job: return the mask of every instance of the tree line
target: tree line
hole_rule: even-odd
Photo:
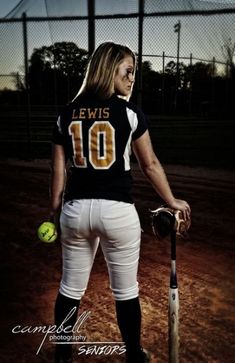
[[[220,75],[215,64],[211,63],[198,62],[187,65],[180,61],[177,68],[176,62],[172,60],[166,64],[164,71],[157,71],[153,70],[152,65],[149,61],[142,62],[142,89],[138,90],[134,86],[134,91],[132,96],[133,102],[137,102],[138,97],[137,93],[141,91],[142,107],[145,113],[150,114],[165,114],[200,115],[204,117],[234,117],[233,102],[235,91],[235,68],[232,61],[229,68],[229,73]],[[28,85],[30,105],[62,105],[73,99],[81,85],[88,60],[88,54],[87,50],[79,48],[74,42],[59,42],[52,45],[34,49],[29,61]],[[1,92],[0,99],[0,103],[14,103],[16,100],[16,94],[21,103],[25,103],[25,83],[19,76],[15,74],[14,79],[16,91],[12,91],[6,90]]]

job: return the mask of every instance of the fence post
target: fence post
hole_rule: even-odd
[[[162,97],[162,103],[161,112],[164,113],[165,109],[165,53],[163,50],[162,59],[162,93],[161,91]]]
[[[141,108],[142,104],[142,64],[143,44],[143,27],[144,7],[144,0],[139,0],[139,17],[138,36],[138,69],[137,88],[137,103]]]
[[[25,81],[26,101],[26,120],[27,140],[27,157],[31,159],[31,111],[30,102],[29,83],[29,79],[28,58],[28,49],[27,28],[27,17],[25,11],[22,15],[23,35],[24,55],[24,61],[25,77]]]
[[[215,57],[213,57],[212,64],[212,73],[214,74],[212,74],[214,78],[215,74],[215,72],[216,68],[215,70],[216,65],[216,61]]]
[[[211,86],[211,114],[214,116],[216,110],[215,109],[215,104],[216,106],[215,99],[215,83],[216,67],[216,61],[215,57],[213,57],[212,62],[212,69]]]
[[[90,57],[95,48],[95,17],[94,19],[95,13],[95,0],[87,0],[88,10],[88,53]]]
[[[230,72],[229,71],[229,61],[227,61],[226,64],[226,77],[228,80]]]
[[[192,63],[193,57],[192,53],[190,53],[190,68],[189,83],[189,112],[191,117],[192,113],[192,91],[193,93],[192,84],[192,69],[193,61]]]
[[[180,70],[179,66],[180,60],[180,42],[181,28],[181,24],[180,19],[174,26],[174,32],[178,34],[177,37],[177,62],[176,67],[177,65],[176,72],[176,81],[175,98],[174,107],[176,112],[178,108],[179,95],[180,83],[181,83],[180,76]]]

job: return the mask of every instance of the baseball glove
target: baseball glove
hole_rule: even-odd
[[[166,206],[162,206],[155,210],[150,210],[151,216],[151,223],[153,232],[157,239],[162,239],[166,237],[175,229],[177,235],[185,238],[189,229],[191,224],[191,220],[187,220],[185,221],[183,217],[182,212],[178,210],[174,210]]]

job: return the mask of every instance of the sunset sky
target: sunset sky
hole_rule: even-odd
[[[164,51],[167,56],[176,57],[177,51],[177,38],[178,34],[174,32],[174,26],[180,19],[181,28],[180,57],[189,57],[191,52],[194,58],[203,59],[210,61],[215,57],[218,61],[225,62],[221,47],[231,38],[235,42],[235,13],[209,16],[172,16],[146,17],[144,21],[143,42],[143,60],[149,60],[155,70],[162,70],[162,55]],[[81,21],[60,21],[28,22],[28,53],[29,59],[34,49],[44,45],[48,46],[55,42],[66,41],[74,41],[80,48],[88,49],[87,20]],[[87,16],[87,5],[86,0],[71,0],[67,1],[57,0],[46,1],[42,0],[1,0],[0,17],[3,18],[10,13],[9,17],[19,18],[24,11],[29,16],[68,16],[73,15]],[[23,73],[23,46],[22,23],[0,23],[0,74],[5,75],[15,72]],[[96,45],[107,40],[111,40],[121,43],[127,44],[138,52],[138,18],[128,19],[112,19],[96,20],[96,37],[95,41]],[[235,9],[235,0],[222,1],[207,1],[193,0],[189,1],[175,0],[168,1],[162,0],[145,0],[145,12],[173,10],[208,9],[227,7]],[[138,12],[138,0],[96,0],[95,14],[99,15],[103,14],[134,13]],[[0,87],[9,86],[10,77],[0,75]],[[189,60],[181,60],[187,64]],[[17,4],[20,5],[12,12]],[[167,58],[166,63],[172,59]]]

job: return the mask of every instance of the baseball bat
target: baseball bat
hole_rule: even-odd
[[[169,338],[168,342],[169,346],[169,363],[178,363],[179,359],[179,299],[177,279],[176,262],[176,232],[174,229],[171,233],[171,267],[170,278],[169,299],[168,314],[169,334]]]

